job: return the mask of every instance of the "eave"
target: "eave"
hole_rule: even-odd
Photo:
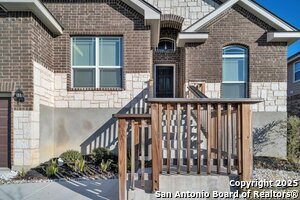
[[[299,31],[297,32],[271,32],[267,33],[267,42],[287,42],[288,44],[289,45],[295,42],[299,39],[300,39],[300,33]]]
[[[204,43],[208,38],[208,33],[191,32],[183,32],[178,34],[177,42],[177,46],[180,47],[184,47],[186,43]]]
[[[63,32],[63,28],[55,18],[43,4],[38,0],[0,0],[0,4],[3,9],[7,11],[24,11],[31,12],[55,35],[61,35]]]

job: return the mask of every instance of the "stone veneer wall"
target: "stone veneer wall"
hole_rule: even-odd
[[[182,29],[186,28],[198,20],[214,10],[219,7],[218,1],[216,0],[145,0],[149,3],[159,9],[162,13],[163,14],[172,14],[180,16],[184,18],[185,18],[183,24]]]
[[[13,166],[20,166],[29,167],[39,164],[40,160],[40,151],[46,151],[40,144],[41,140],[40,119],[40,106],[43,105],[52,108],[115,108],[120,109],[126,107],[128,112],[139,112],[141,113],[145,111],[144,100],[148,94],[147,88],[150,77],[150,73],[134,73],[126,74],[126,90],[122,91],[67,91],[67,73],[55,73],[36,62],[33,62],[34,70],[34,100],[33,111],[13,111],[14,131],[14,161]],[[47,147],[49,155],[54,154],[54,146]],[[134,111],[133,109],[138,109]]]
[[[251,106],[252,111],[257,112],[286,112],[287,110],[287,83],[285,82],[254,82],[256,83],[251,83],[251,98],[261,98],[265,100],[264,102],[254,105]]]

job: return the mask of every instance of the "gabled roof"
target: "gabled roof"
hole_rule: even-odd
[[[0,0],[0,5],[4,10],[9,11],[30,11],[34,13],[41,21],[53,34],[57,35],[61,35],[63,31],[63,28],[58,21],[44,5],[38,0]]]
[[[218,8],[212,12],[202,18],[183,31],[186,32],[194,32],[199,30],[203,27],[208,23],[219,16],[226,11],[236,4],[237,4],[256,16],[263,21],[276,29],[276,30],[281,31],[297,31],[297,29],[275,15],[258,4],[254,2],[251,0],[228,0],[228,1],[224,3]]]

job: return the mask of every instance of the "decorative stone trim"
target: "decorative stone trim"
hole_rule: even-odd
[[[182,27],[182,24],[184,20],[184,18],[180,16],[172,14],[165,14],[161,16],[161,28],[172,28],[176,29],[180,31]]]

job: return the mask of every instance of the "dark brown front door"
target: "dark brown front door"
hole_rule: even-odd
[[[174,96],[174,71],[172,66],[156,66],[156,97],[161,98],[173,98]]]
[[[0,167],[3,168],[10,168],[10,99],[8,98],[0,98]]]

